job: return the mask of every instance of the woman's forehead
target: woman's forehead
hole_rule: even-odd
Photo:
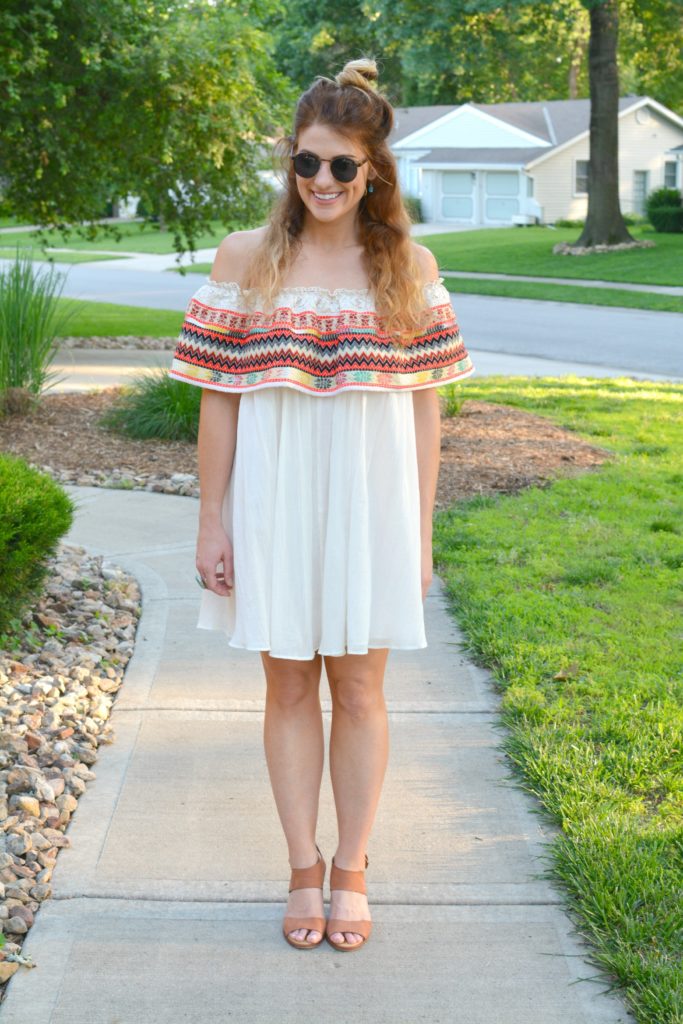
[[[363,156],[363,151],[359,144],[351,137],[336,131],[328,125],[314,124],[300,130],[298,138],[298,148],[313,150],[319,156],[325,157],[345,154]]]

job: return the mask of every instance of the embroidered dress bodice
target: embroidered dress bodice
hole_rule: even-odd
[[[430,312],[423,331],[406,347],[386,333],[370,289],[329,289],[313,286],[283,287],[271,311],[265,313],[236,282],[218,282],[208,279],[189,300],[168,376],[222,392],[247,392],[267,387],[288,386],[310,394],[325,395],[351,390],[392,391],[413,390],[440,385],[469,376],[475,369],[465,347],[443,278],[424,284],[426,302]]]

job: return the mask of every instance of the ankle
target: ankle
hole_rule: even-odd
[[[366,867],[366,854],[352,854],[349,858],[339,854],[335,853],[332,862],[333,865],[342,870],[351,871],[365,871]]]
[[[311,867],[318,863],[319,859],[319,853],[315,842],[311,849],[303,847],[299,847],[295,850],[290,851],[288,859],[290,868],[295,869],[303,869]]]

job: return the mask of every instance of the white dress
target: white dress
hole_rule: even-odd
[[[269,652],[274,657],[309,660],[316,655],[364,654],[372,648],[415,649],[427,647],[422,596],[419,482],[412,390],[469,375],[474,369],[460,337],[442,282],[429,282],[435,322],[411,356],[386,344],[391,340],[380,334],[369,291],[292,288],[281,293],[275,314],[246,315],[243,291],[235,284],[207,281],[190,302],[169,375],[207,388],[241,392],[233,468],[222,506],[222,523],[234,549],[234,588],[228,597],[202,589],[197,628],[225,631],[230,647]]]
[[[202,591],[198,628],[225,630],[233,647],[269,651],[275,658],[310,659],[318,652],[325,655],[364,654],[371,648],[418,649],[426,646],[421,583],[419,490],[412,393],[351,391],[330,397],[304,394],[294,389],[272,387],[241,395],[233,470],[223,505],[223,525],[234,546],[234,592],[226,598],[208,590]]]

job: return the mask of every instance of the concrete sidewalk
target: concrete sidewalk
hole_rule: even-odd
[[[382,798],[370,845],[367,879],[375,930],[367,947],[347,958],[327,946],[302,954],[286,944],[281,932],[289,874],[287,853],[268,779],[262,743],[264,684],[259,654],[229,648],[225,635],[195,629],[199,591],[193,577],[197,500],[145,492],[69,487],[80,507],[68,540],[135,574],[142,587],[143,609],[134,653],[112,711],[116,742],[100,748],[95,772],[67,830],[73,845],[60,851],[53,879],[53,897],[43,904],[23,946],[38,967],[19,970],[10,981],[0,1016],[2,1024],[188,1024],[230,1020],[247,1024],[323,1019],[331,1024],[356,1020],[373,1024],[624,1024],[632,1019],[591,967],[553,888],[540,877],[548,831],[533,802],[511,780],[499,746],[494,692],[488,674],[463,657],[461,634],[448,613],[441,583],[436,578],[426,602],[428,649],[389,653],[385,687],[390,714],[391,752]],[[318,841],[329,863],[336,839],[334,805],[326,767]],[[329,737],[329,693],[323,669],[322,691],[326,741]]]

